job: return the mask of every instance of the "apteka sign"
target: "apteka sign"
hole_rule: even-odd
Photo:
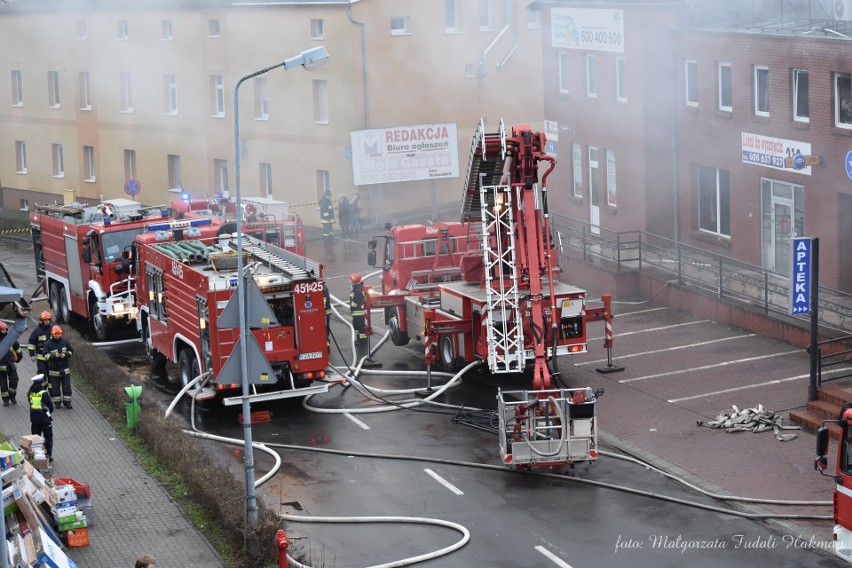
[[[806,237],[804,238],[794,238],[793,242],[790,297],[790,315],[808,314],[811,308],[810,304],[812,275],[811,271],[812,263],[812,238]]]

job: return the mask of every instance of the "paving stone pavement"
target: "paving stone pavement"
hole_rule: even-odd
[[[54,476],[73,478],[90,486],[94,513],[94,525],[89,528],[89,546],[69,549],[69,555],[80,568],[116,568],[133,566],[136,558],[144,553],[156,557],[158,567],[223,567],[223,563],[206,539],[192,526],[166,492],[142,467],[112,428],[85,398],[75,390],[72,409],[56,410],[54,417]],[[20,378],[18,404],[0,408],[0,432],[16,440],[30,431],[29,411],[25,395],[31,384],[30,379],[35,373],[35,365],[26,356],[18,366]]]

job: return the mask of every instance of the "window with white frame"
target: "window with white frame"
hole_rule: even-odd
[[[81,19],[82,20],[76,20],[76,39],[81,40],[85,40],[87,37],[87,28],[86,21]]]
[[[834,88],[835,110],[835,126],[842,128],[852,128],[852,74],[848,73],[834,73]]]
[[[83,160],[84,182],[95,182],[96,180],[95,159],[94,146],[83,146]]]
[[[164,112],[168,115],[175,115],[178,113],[177,98],[177,94],[176,75],[172,74],[166,74],[164,77]]]
[[[607,204],[611,207],[617,207],[616,163],[615,155],[612,150],[606,149],[606,178]]]
[[[271,198],[273,193],[272,186],[272,165],[269,163],[261,162],[259,165],[259,172],[260,188],[261,194]]]
[[[586,92],[587,96],[593,98],[597,97],[596,74],[596,56],[592,54],[587,54],[585,59],[586,63]]]
[[[161,22],[161,40],[173,40],[173,28],[171,19],[163,19]]]
[[[179,155],[168,154],[167,157],[168,179],[169,187],[171,189],[181,189],[181,160]]]
[[[122,72],[120,75],[120,80],[121,112],[125,112],[128,113],[133,111],[132,92],[132,77],[130,73],[126,72]]]
[[[754,65],[754,113],[758,116],[769,116],[769,70],[768,66],[760,65]]]
[[[21,174],[27,174],[27,166],[26,143],[23,141],[18,140],[15,142],[16,154],[16,173]]]
[[[540,29],[542,26],[541,9],[527,9],[526,19],[527,29]]]
[[[208,37],[215,38],[220,36],[220,23],[218,19],[208,19]]]
[[[58,178],[64,177],[64,166],[63,149],[62,144],[54,144],[51,145],[52,153],[52,159],[53,177]]]
[[[216,191],[226,195],[229,190],[228,179],[228,164],[227,160],[221,159],[214,159],[214,182]]]
[[[20,210],[24,211],[28,211],[29,209],[29,203],[28,199],[21,198],[19,204],[20,202]]]
[[[79,88],[80,110],[85,111],[91,110],[92,106],[90,90],[90,76],[89,72],[82,71],[84,72],[79,72],[78,78]]]
[[[211,116],[216,117],[224,117],[225,113],[224,84],[222,75],[210,75],[210,82],[211,108]]]
[[[492,16],[493,18],[491,0],[479,0],[479,25],[481,31],[488,31],[493,29]]]
[[[720,62],[717,67],[718,79],[717,77],[718,89],[718,109],[723,111],[732,112],[732,65],[729,63]]]
[[[329,112],[328,91],[327,80],[313,80],[313,101],[314,123],[329,123]]]
[[[560,93],[566,94],[569,93],[570,74],[569,73],[569,54],[561,51],[558,55],[558,73],[559,89]]]
[[[583,187],[582,150],[582,145],[578,143],[572,143],[573,178],[572,193],[574,197],[582,198],[583,192]]]
[[[698,64],[697,60],[685,60],[685,101],[687,106],[698,107]]]
[[[269,106],[268,83],[267,78],[259,77],[254,79],[255,111],[255,118],[259,120],[268,120],[269,116]]]
[[[589,190],[589,201],[591,205],[600,206],[600,201],[601,185],[599,177],[599,168],[598,147],[588,146],[588,168]]]
[[[391,18],[391,35],[405,35],[409,34],[409,16],[395,16]]]
[[[128,30],[128,21],[125,19],[120,19],[117,23],[117,36],[119,40],[127,40],[129,35]]]
[[[615,59],[616,67],[616,97],[619,102],[627,102],[627,83],[626,60],[624,57],[618,57]]]
[[[59,108],[60,106],[59,71],[48,71],[48,84],[49,106],[51,108]]]
[[[730,236],[730,188],[728,171],[706,166],[698,166],[698,203],[699,229],[705,231],[719,235]]]
[[[124,154],[124,172],[125,180],[136,179],[136,154],[135,150],[129,149],[124,149],[123,156]]]
[[[331,188],[330,183],[330,175],[328,170],[316,170],[316,198],[318,202],[325,193],[326,191],[330,191]]]
[[[12,106],[23,106],[23,91],[21,70],[17,69],[13,69],[11,72]]]
[[[444,0],[444,7],[445,29],[446,33],[456,33],[461,31],[460,25],[459,0]]]
[[[793,120],[803,122],[809,122],[809,86],[808,71],[804,69],[793,69],[792,73],[793,105]]]
[[[325,38],[324,29],[324,19],[310,19],[310,39],[320,40]]]

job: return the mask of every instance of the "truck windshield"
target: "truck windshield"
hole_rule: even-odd
[[[841,472],[847,475],[852,474],[852,428],[848,424],[843,427],[843,435],[840,459],[839,460]]]
[[[143,233],[142,228],[135,228],[119,231],[114,231],[102,233],[101,238],[103,255],[105,263],[115,262],[121,259],[121,255],[125,248],[131,245],[136,235]]]

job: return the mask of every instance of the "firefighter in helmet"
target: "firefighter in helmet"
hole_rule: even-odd
[[[19,379],[16,366],[16,363],[20,361],[22,357],[22,352],[20,344],[16,341],[6,353],[0,354],[0,397],[2,397],[3,405],[17,404],[16,396]],[[0,340],[4,339],[8,332],[8,325],[4,322],[0,321]]]
[[[63,405],[68,409],[72,409],[71,398],[72,393],[70,369],[70,362],[73,352],[70,342],[63,338],[63,332],[60,326],[56,325],[51,328],[50,333],[51,337],[44,345],[44,356],[47,363],[49,372],[48,376],[52,401],[58,410]]]
[[[322,197],[319,202],[320,217],[323,231],[323,236],[326,241],[330,241],[333,237],[334,207],[332,200],[332,195],[330,190],[326,189]]]
[[[352,285],[352,290],[349,295],[350,308],[350,312],[352,316],[352,322],[356,335],[355,346],[365,345],[367,338],[365,331],[365,322],[366,308],[365,297],[363,287],[363,281],[361,275],[357,273],[353,273],[350,277],[350,281]]]
[[[42,311],[39,317],[39,323],[30,335],[28,342],[28,350],[31,360],[35,361],[37,365],[37,372],[45,377],[49,376],[47,366],[44,357],[44,345],[50,337],[50,330],[52,322],[52,315],[47,311]]]
[[[31,435],[41,435],[45,440],[45,448],[49,461],[53,462],[52,453],[53,445],[52,414],[54,410],[54,406],[44,382],[44,376],[40,374],[35,376],[31,379],[32,384],[28,392],[28,399],[30,407]]]

